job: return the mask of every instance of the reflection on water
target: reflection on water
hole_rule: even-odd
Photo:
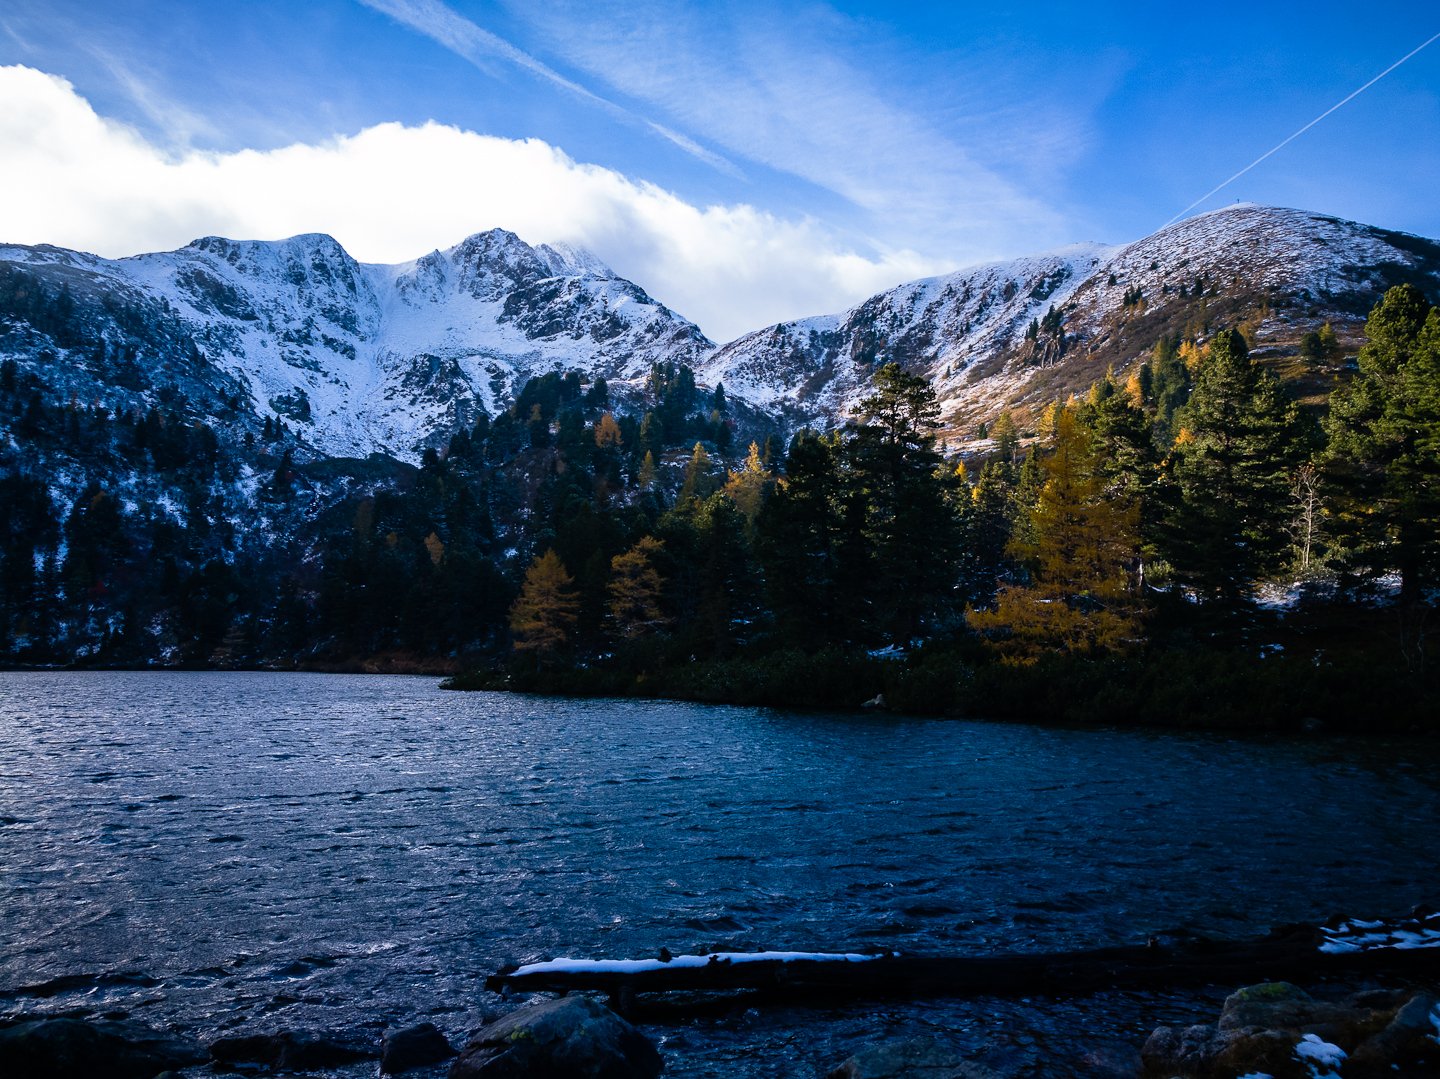
[[[225,1024],[335,1025],[429,1016],[455,1036],[499,1005],[478,983],[503,962],[564,956],[615,957],[704,950],[893,948],[935,954],[1125,943],[1177,928],[1234,936],[1336,913],[1399,912],[1424,899],[1440,852],[1440,766],[1425,744],[1246,740],[1217,736],[1044,729],[968,722],[832,716],[658,702],[556,701],[500,695],[439,693],[429,679],[274,674],[0,673],[0,1009],[120,1009],[208,1034]],[[1015,1053],[1044,1055],[1048,1020],[1017,1005],[969,1003],[810,1015],[801,1047],[783,1016],[750,1016],[696,1024],[670,1050],[669,1074],[808,1075],[855,1047],[847,1038],[931,1020],[982,1043],[1003,1014]],[[744,1038],[773,1050],[743,1064],[724,1055]],[[1146,997],[1146,1029],[1171,1004]],[[1117,1016],[1137,1008],[1118,996],[1102,1006]]]

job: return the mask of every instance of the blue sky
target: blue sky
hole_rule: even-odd
[[[812,4],[385,0],[207,3],[202,0],[7,0],[0,18],[0,113],[0,240],[81,246],[109,256],[177,245],[206,232],[265,237],[327,230],[365,261],[402,261],[486,227],[509,226],[528,240],[580,242],[720,339],[777,320],[836,309],[908,278],[1089,239],[1118,243],[1145,235],[1440,30],[1434,4],[1184,5],[1181,13],[1128,5]],[[1440,237],[1440,42],[1436,42],[1199,208],[1240,200],[1300,207]]]

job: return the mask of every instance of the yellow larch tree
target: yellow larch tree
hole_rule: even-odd
[[[1009,553],[1031,568],[1030,584],[1002,586],[992,610],[969,612],[971,626],[987,635],[1008,659],[1026,664],[1048,651],[1088,654],[1123,649],[1140,639],[1139,606],[1132,573],[1139,547],[1137,507],[1130,501],[1108,496],[1090,437],[1078,421],[1078,408],[1071,403],[1056,411],[1052,452],[1042,461],[1043,483],[1026,528],[1017,531],[1026,539],[1012,544]]]
[[[547,658],[564,646],[578,618],[579,602],[571,577],[560,558],[552,549],[535,558],[527,571],[521,591],[510,611],[510,625],[516,650]]]

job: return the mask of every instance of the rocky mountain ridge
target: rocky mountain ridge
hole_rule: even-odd
[[[1111,367],[1124,373],[1166,335],[1202,336],[1224,325],[1243,325],[1256,348],[1306,393],[1323,395],[1336,372],[1298,358],[1296,343],[1326,320],[1353,351],[1365,314],[1388,286],[1403,280],[1440,290],[1440,242],[1298,210],[1238,205],[1188,219],[1127,245],[1078,244],[1047,254],[990,263],[894,287],[841,312],[780,323],[716,347],[697,327],[581,249],[529,244],[503,229],[479,233],[450,248],[397,265],[359,264],[330,236],[304,235],[281,241],[239,241],[206,236],[177,251],[112,260],[49,246],[0,246],[0,267],[12,302],[0,306],[0,357],[9,356],[77,399],[133,409],[163,392],[191,401],[198,416],[217,416],[223,401],[242,425],[283,418],[304,444],[322,456],[362,457],[376,452],[408,460],[510,404],[529,377],[565,369],[631,386],[637,403],[652,363],[679,362],[786,429],[842,423],[867,388],[874,368],[892,360],[934,382],[950,440],[977,445],[980,425],[1004,409],[1031,416],[1053,399],[1082,390]],[[38,329],[23,305],[27,287],[90,315],[65,341]]]
[[[1409,280],[1431,294],[1440,288],[1440,242],[1299,210],[1238,204],[1179,222],[1133,243],[1118,246],[1076,245],[1050,254],[986,264],[884,291],[839,314],[818,316],[760,329],[718,348],[699,364],[702,381],[724,381],[727,391],[790,414],[793,422],[834,423],[865,393],[873,367],[892,360],[935,383],[950,434],[970,442],[979,424],[1006,408],[1031,414],[1058,397],[1083,390],[1110,367],[1122,372],[1145,356],[1162,335],[1202,336],[1225,325],[1244,325],[1260,355],[1291,359],[1303,334],[1329,321],[1343,343],[1356,347],[1365,315],[1388,286]],[[1291,366],[1282,374],[1328,387],[1327,373]]]
[[[361,265],[328,235],[304,235],[274,242],[204,237],[177,251],[113,260],[53,247],[0,246],[0,268],[28,277],[65,303],[128,316],[116,327],[97,317],[83,349],[135,350],[152,369],[172,362],[178,336],[192,340],[191,357],[259,417],[283,417],[318,453],[363,457],[375,451],[415,460],[423,446],[443,446],[451,434],[506,406],[530,376],[573,369],[616,380],[643,378],[657,361],[694,362],[713,347],[697,328],[583,251],[527,243],[498,228],[400,265]],[[85,364],[74,349],[18,332],[22,321],[12,313],[3,351],[27,367],[45,365],[48,382],[67,382],[85,400],[101,392],[111,373]]]

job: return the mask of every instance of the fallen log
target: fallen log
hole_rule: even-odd
[[[1352,973],[1440,976],[1440,913],[1414,919],[1395,928],[1376,922],[1343,922],[1337,930],[1307,926],[1286,927],[1260,939],[1239,942],[1187,939],[1078,951],[976,957],[802,953],[724,953],[639,960],[556,960],[506,968],[486,980],[487,988],[499,991],[603,991],[622,1009],[629,1009],[638,993],[756,991],[773,998],[792,1002],[803,998],[1063,994],[1114,988],[1169,988],[1210,984],[1231,985]]]

